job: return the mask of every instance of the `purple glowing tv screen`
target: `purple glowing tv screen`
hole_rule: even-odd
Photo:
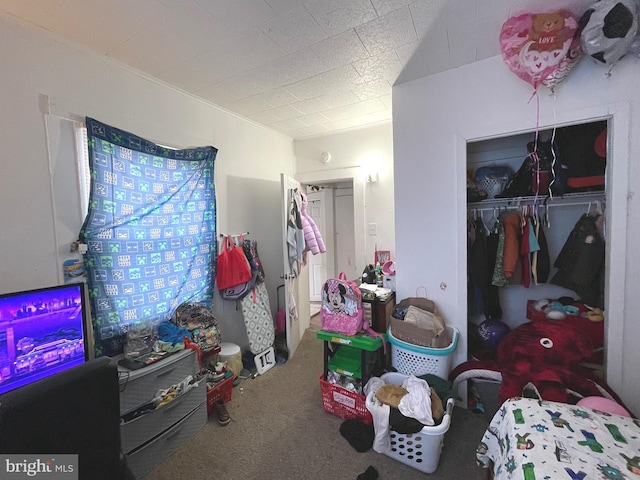
[[[0,394],[23,386],[83,363],[88,359],[87,319],[90,318],[84,292],[85,286],[82,282],[0,295]]]

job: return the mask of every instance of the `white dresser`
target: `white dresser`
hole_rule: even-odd
[[[122,449],[127,458],[128,465],[138,479],[144,476],[156,467],[207,423],[206,386],[202,385],[190,388],[187,392],[161,407],[123,422],[121,426]],[[131,413],[148,403],[155,397],[158,391],[179,383],[190,375],[196,375],[199,370],[196,353],[192,350],[183,350],[144,368],[131,371],[119,366],[120,384],[120,414],[125,418],[132,417]]]

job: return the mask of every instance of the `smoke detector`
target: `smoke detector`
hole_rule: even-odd
[[[323,163],[328,163],[331,159],[331,155],[329,152],[323,151],[320,157],[320,161]]]

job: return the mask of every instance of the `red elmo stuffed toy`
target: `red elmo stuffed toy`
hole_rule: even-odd
[[[449,376],[455,387],[462,381],[474,378],[487,378],[501,381],[498,397],[500,403],[511,397],[523,396],[523,389],[530,384],[536,389],[540,397],[544,400],[575,404],[582,396],[604,396],[618,400],[617,396],[599,379],[593,375],[589,369],[577,365],[579,361],[592,355],[593,349],[591,339],[577,330],[569,328],[560,320],[548,320],[522,324],[508,333],[500,343],[497,350],[497,361],[470,361],[457,366]]]

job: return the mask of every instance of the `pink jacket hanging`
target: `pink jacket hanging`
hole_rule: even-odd
[[[310,251],[315,255],[319,253],[325,253],[326,249],[325,245],[317,225],[311,216],[307,212],[308,201],[305,195],[301,194],[302,201],[300,210],[306,246],[305,250]]]

